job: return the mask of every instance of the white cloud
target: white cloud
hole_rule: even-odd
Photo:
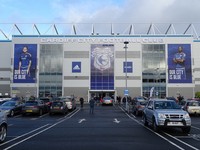
[[[101,22],[101,23],[105,22],[109,23],[110,22],[116,22],[120,23],[125,22],[135,23],[144,22],[150,23],[151,22],[175,22],[179,21],[183,22],[199,21],[199,14],[198,16],[199,11],[200,1],[198,0],[193,0],[192,2],[187,0],[139,0],[141,1],[135,0],[126,0],[120,5],[117,3],[113,3],[113,1],[109,1],[108,3],[97,1],[85,1],[73,3],[66,3],[66,1],[60,1],[56,4],[59,12],[59,17],[60,21],[69,23],[73,22],[80,23],[88,23],[86,22],[94,23]],[[71,2],[73,1],[68,1]]]
[[[60,23],[85,24],[83,23],[100,24],[107,23],[107,27],[111,27],[111,23],[116,24],[116,23],[125,24],[114,28],[116,32],[123,32],[130,27],[130,24],[143,23],[148,23],[147,27],[151,23],[181,23],[183,22],[187,24],[196,22],[200,23],[200,17],[199,12],[200,0],[191,0],[193,1],[185,0],[105,0],[107,1],[101,0],[44,0],[40,3],[36,3],[35,0],[29,0],[28,4],[26,0],[22,0],[19,2],[16,0],[0,0],[1,22],[8,21],[8,19],[10,23],[20,22],[25,23],[31,23],[31,21],[34,23],[51,23]],[[96,32],[100,32],[104,26],[96,25]],[[79,30],[87,32],[85,28],[79,26]],[[88,32],[91,32],[91,27],[89,27]],[[31,4],[31,7],[28,6]]]

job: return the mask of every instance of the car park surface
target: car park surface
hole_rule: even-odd
[[[47,149],[52,150],[58,149],[61,150],[66,150],[66,148],[76,150],[84,149],[91,150],[98,150],[107,149],[111,150],[122,149],[131,150],[136,149],[147,150],[145,149],[164,150],[171,150],[175,149],[184,150],[194,149],[196,150],[200,149],[200,144],[198,140],[198,136],[200,133],[200,118],[192,116],[192,126],[190,134],[186,134],[175,128],[165,129],[159,133],[154,132],[150,127],[143,126],[143,121],[141,116],[135,116],[126,112],[123,107],[119,106],[109,107],[95,106],[94,114],[89,114],[89,105],[84,103],[84,106],[81,110],[78,105],[76,109],[63,116],[61,115],[50,116],[45,114],[41,116],[28,116],[24,117],[18,116],[13,118],[9,118],[9,128],[6,140],[4,143],[0,144],[0,149],[23,150]]]

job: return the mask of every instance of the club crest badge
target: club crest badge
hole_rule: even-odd
[[[103,71],[111,67],[111,61],[113,58],[114,57],[113,52],[109,47],[102,48],[96,47],[92,53],[92,57],[94,58],[94,64],[93,64],[95,68],[100,70]]]

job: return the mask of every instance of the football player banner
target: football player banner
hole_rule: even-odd
[[[168,77],[169,83],[192,83],[192,79],[191,64],[191,45],[189,44],[168,44]]]
[[[114,89],[114,45],[112,44],[92,44],[91,47],[91,89],[99,89],[103,90]]]
[[[37,44],[15,44],[14,47],[14,61],[13,78],[13,83],[35,83],[36,81],[36,76],[37,58]]]

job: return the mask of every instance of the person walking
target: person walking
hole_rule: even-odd
[[[83,108],[84,101],[83,97],[80,97],[80,100],[81,108]]]
[[[90,114],[93,114],[94,112],[94,107],[95,101],[93,97],[92,97],[89,102],[90,106]]]

